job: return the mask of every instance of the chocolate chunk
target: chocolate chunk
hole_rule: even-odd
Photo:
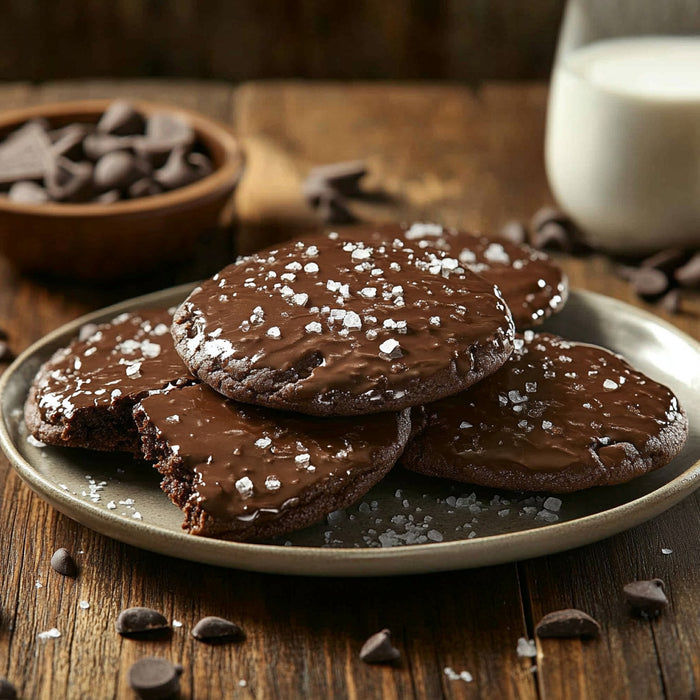
[[[146,133],[147,139],[140,142],[142,144],[146,141],[153,143],[168,144],[168,148],[172,149],[178,146],[185,147],[189,149],[194,141],[195,136],[194,131],[188,122],[179,116],[169,112],[156,112],[149,116],[146,126]]]
[[[76,124],[72,124],[56,132],[50,132],[49,135],[53,142],[51,149],[54,156],[62,156],[74,161],[78,161],[84,159],[86,155],[83,148],[83,141],[89,130],[84,125]]]
[[[116,135],[129,135],[142,134],[145,126],[145,121],[142,115],[128,102],[121,100],[116,100],[109,105],[98,122],[97,127],[98,132],[105,134]]]
[[[236,641],[241,641],[244,637],[244,633],[242,629],[234,623],[222,618],[214,616],[208,616],[200,620],[195,626],[192,631],[192,636],[201,641],[215,644]]]
[[[320,195],[316,211],[321,220],[326,224],[348,224],[357,222],[357,218],[349,209],[345,198],[337,192],[331,190],[325,192]]]
[[[150,196],[162,193],[163,189],[158,183],[149,177],[145,177],[138,180],[131,184],[128,190],[129,197],[136,198]]]
[[[519,245],[527,243],[527,230],[524,224],[517,220],[510,220],[500,229],[500,237],[512,243]]]
[[[124,151],[116,151],[105,155],[99,159],[94,168],[94,182],[97,189],[108,190],[112,189],[123,190],[127,189],[131,184],[149,174],[150,166],[145,165],[145,162]]]
[[[643,580],[631,582],[624,586],[623,591],[626,601],[634,611],[644,617],[656,617],[668,606],[668,600],[664,591],[664,582],[660,579],[657,578],[649,580]]]
[[[5,363],[10,362],[15,359],[15,355],[8,345],[6,341],[0,339],[0,363]]]
[[[154,178],[164,189],[169,190],[179,188],[192,183],[200,178],[198,171],[188,162],[185,148],[181,146],[177,146],[170,154],[164,166],[154,172]]]
[[[96,161],[107,154],[116,151],[132,150],[136,139],[135,137],[125,136],[119,136],[98,133],[94,134],[88,134],[83,141],[83,147],[86,157],[91,160]]]
[[[50,141],[43,127],[35,122],[29,122],[11,134],[0,145],[0,184],[8,184],[20,180],[37,180],[43,177],[51,161]]]
[[[111,204],[116,202],[121,199],[121,195],[120,191],[116,189],[112,189],[102,193],[95,197],[93,201],[98,203],[105,204]]]
[[[199,179],[203,178],[209,175],[213,172],[213,166],[211,160],[206,155],[196,152],[190,154],[187,159],[189,163],[193,168],[197,174]]]
[[[13,184],[8,191],[8,198],[16,202],[33,203],[41,203],[49,201],[49,196],[45,189],[35,182],[30,180],[21,180]]]
[[[144,607],[134,607],[123,610],[119,615],[116,622],[116,631],[123,636],[132,637],[144,637],[159,636],[170,629],[168,622],[164,616],[158,611]]]
[[[61,575],[69,577],[75,577],[78,572],[77,566],[74,560],[66,548],[60,548],[54,552],[50,563],[52,568]]]
[[[0,678],[0,700],[16,700],[17,696],[17,692],[15,686],[7,680],[3,678]]]
[[[384,629],[372,635],[363,645],[360,651],[360,659],[368,663],[390,663],[400,658],[400,651],[391,644],[391,633],[389,629]]]
[[[547,249],[558,250],[569,253],[573,251],[573,242],[569,230],[559,222],[555,221],[548,221],[537,229],[533,229],[532,238],[532,243],[535,248],[540,249]]]
[[[600,625],[595,619],[583,611],[575,609],[563,609],[546,614],[536,625],[535,632],[540,637],[557,637],[561,638],[578,637],[598,637],[600,632]]]
[[[681,310],[681,303],[682,299],[681,290],[677,288],[673,288],[666,293],[661,299],[659,303],[660,307],[671,314],[678,314]]]
[[[93,183],[92,179],[93,165],[86,161],[75,163],[63,157],[58,157],[46,174],[46,189],[53,200],[65,202],[83,202],[89,200],[93,192]]]
[[[367,173],[366,163],[360,160],[335,163],[316,167],[311,170],[306,181],[310,183],[314,181],[326,184],[336,191],[347,196],[352,196],[362,194],[358,183]]]
[[[639,265],[644,268],[655,268],[661,270],[666,273],[670,273],[689,259],[689,253],[685,250],[673,248],[675,249],[665,249],[643,260]]]
[[[674,276],[676,280],[681,286],[689,288],[695,288],[700,287],[700,253],[695,253],[689,261],[675,271]]]
[[[184,669],[180,664],[175,665],[166,659],[154,657],[145,657],[134,663],[128,671],[128,681],[131,688],[144,700],[161,700],[172,696],[178,693],[180,677]]]
[[[642,298],[647,299],[652,299],[660,297],[669,288],[669,280],[665,273],[661,270],[654,267],[640,267],[633,275],[631,280],[635,293]]]
[[[307,179],[302,184],[302,194],[308,205],[314,208],[318,206],[322,196],[326,196],[330,197],[334,195],[334,190],[325,181],[318,179]]]
[[[550,223],[554,223],[567,227],[571,222],[570,218],[563,212],[556,208],[547,206],[539,209],[533,216],[530,222],[530,227],[531,231],[536,232],[543,228],[546,225]]]

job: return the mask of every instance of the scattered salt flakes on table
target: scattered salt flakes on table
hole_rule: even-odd
[[[673,553],[673,550],[669,548],[662,548],[661,551],[663,555],[669,555]]]
[[[62,636],[60,632],[57,628],[53,628],[49,630],[42,632],[38,634],[38,638],[44,640],[42,639],[58,638]]]
[[[173,619],[172,622],[172,627],[175,628],[181,628],[183,625],[184,624],[180,621],[176,619]]]
[[[88,601],[84,600],[83,600],[79,602],[79,608],[85,610],[89,609],[90,608],[90,604]]]
[[[473,678],[472,674],[467,671],[456,672],[455,670],[448,666],[444,668],[444,673],[448,678],[449,680],[454,681],[461,680],[465,682],[472,682]]]
[[[537,649],[536,644],[533,639],[528,640],[527,638],[519,637],[517,644],[517,653],[519,657],[524,657],[533,658],[537,656]]]

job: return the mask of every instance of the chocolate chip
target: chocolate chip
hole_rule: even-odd
[[[25,181],[23,180],[14,183],[10,188],[8,192],[8,198],[14,201],[28,203],[41,203],[49,201],[49,196],[45,189],[35,182],[29,180]]]
[[[527,230],[523,223],[517,220],[508,221],[501,229],[500,234],[501,238],[518,245],[526,243],[528,238],[527,234]]]
[[[201,178],[197,171],[188,162],[185,147],[177,146],[170,154],[167,161],[163,167],[154,172],[154,178],[164,189],[169,190],[185,186]]]
[[[661,579],[655,578],[656,579],[635,581],[624,586],[623,591],[626,601],[634,611],[645,617],[654,617],[659,615],[668,605],[668,600],[664,591],[664,584]]]
[[[0,340],[0,362],[5,363],[10,362],[15,359],[15,354],[10,348],[5,340]]]
[[[7,680],[3,678],[0,678],[0,700],[16,700],[17,696],[17,692],[15,686]]]
[[[83,147],[83,141],[88,132],[87,128],[83,125],[77,124],[72,124],[58,131],[59,134],[56,139],[57,132],[50,132],[49,135],[53,142],[51,149],[54,156],[63,156],[71,160],[78,161],[86,157]]]
[[[51,160],[50,141],[44,129],[35,122],[29,122],[8,136],[0,145],[0,184],[8,184],[20,180],[37,180],[43,177]]]
[[[530,222],[530,227],[531,231],[536,232],[549,223],[555,223],[563,226],[567,226],[572,222],[564,212],[556,208],[547,206],[539,209],[533,216]]]
[[[372,635],[363,645],[360,651],[360,658],[367,663],[390,663],[400,658],[400,651],[391,644],[391,633],[389,629],[384,629],[379,632]]]
[[[135,142],[135,137],[123,136],[116,136],[105,134],[88,134],[83,141],[83,147],[86,157],[91,160],[96,161],[110,152],[132,150]]]
[[[675,271],[674,276],[676,280],[681,286],[689,288],[695,288],[700,287],[700,253],[695,253],[691,259]]]
[[[334,163],[315,167],[308,173],[307,182],[316,181],[326,184],[336,191],[347,196],[354,196],[362,193],[358,182],[367,174],[366,162],[359,160]]]
[[[116,629],[119,634],[129,637],[146,637],[159,636],[170,629],[168,622],[164,616],[158,611],[144,607],[132,607],[122,611],[119,615],[116,622]]]
[[[46,189],[52,199],[63,202],[83,202],[88,200],[93,192],[93,183],[92,178],[93,168],[92,164],[86,161],[75,163],[63,157],[58,157],[49,169],[46,176]]]
[[[661,299],[659,303],[659,306],[670,314],[678,314],[681,310],[681,302],[682,300],[681,289],[675,288],[668,291]]]
[[[643,260],[640,264],[641,267],[648,268],[657,268],[668,274],[687,261],[689,257],[689,253],[685,250],[673,248],[675,249],[665,249]]]
[[[55,571],[64,576],[71,577],[75,577],[78,572],[77,566],[74,560],[66,548],[59,548],[52,556],[50,563],[51,566]]]
[[[195,136],[194,131],[187,121],[175,114],[167,112],[156,112],[148,117],[146,128],[146,134],[147,138],[140,143],[148,142],[155,144],[168,145],[168,149],[172,149],[178,146],[191,147]]]
[[[533,229],[532,238],[532,243],[535,248],[540,249],[547,249],[558,250],[569,253],[572,252],[574,247],[569,230],[559,222],[553,221],[545,222],[539,229]]]
[[[636,270],[631,279],[634,290],[639,297],[646,299],[652,299],[660,297],[669,288],[669,281],[667,275],[660,269],[653,267],[641,267]]]
[[[129,197],[136,198],[155,195],[163,192],[163,188],[156,182],[152,179],[147,177],[148,178],[142,178],[133,183],[128,190]]]
[[[149,174],[150,167],[130,153],[123,151],[115,151],[107,154],[100,158],[95,165],[93,177],[95,185],[98,189],[105,190],[115,189],[123,191],[136,181]]]
[[[121,194],[119,190],[113,189],[102,193],[95,197],[93,201],[103,204],[111,204],[116,202],[121,199]]]
[[[244,637],[244,633],[242,629],[234,623],[222,618],[214,616],[209,616],[202,619],[196,624],[191,633],[198,640],[214,644],[235,641],[241,641]]]
[[[600,625],[595,619],[583,611],[575,609],[563,609],[546,614],[536,625],[535,632],[540,637],[557,637],[561,638],[578,637],[598,637],[600,632]]]
[[[115,100],[108,107],[103,114],[98,122],[97,127],[98,132],[105,134],[116,135],[129,135],[142,134],[145,126],[145,121],[142,115],[128,102],[121,100]]]
[[[172,696],[179,692],[180,677],[184,668],[180,665],[175,665],[166,659],[154,657],[146,657],[137,661],[128,670],[128,681],[131,688],[144,700],[161,700]]]
[[[341,195],[333,191],[321,194],[316,210],[317,214],[324,223],[329,224],[347,224],[356,222],[357,218],[352,213],[349,209],[346,201]]]

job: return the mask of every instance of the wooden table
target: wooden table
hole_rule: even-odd
[[[700,691],[700,498],[698,492],[653,521],[597,544],[553,556],[485,569],[390,579],[328,579],[273,576],[202,566],[141,551],[96,534],[54,511],[29,491],[2,457],[0,461],[0,674],[14,681],[24,698],[130,698],[126,670],[141,655],[161,655],[183,665],[183,698],[478,698],[697,698]],[[237,196],[241,222],[238,250],[245,252],[313,222],[299,197],[299,180],[312,164],[366,157],[371,173],[367,184],[392,196],[354,209],[364,219],[431,219],[492,232],[508,218],[527,218],[549,198],[541,158],[547,88],[540,84],[488,84],[476,93],[462,87],[425,85],[273,83],[240,85],[142,82],[58,83],[35,87],[16,83],[0,87],[0,108],[68,98],[134,96],[162,99],[201,110],[233,125],[248,148],[248,170]],[[0,325],[9,332],[16,352],[76,316],[134,294],[213,272],[226,261],[205,251],[195,265],[150,279],[99,290],[20,277],[0,261]],[[537,659],[520,659],[516,652],[518,637],[533,637],[533,626],[544,613],[564,607],[580,607],[599,619],[605,630],[599,642],[539,640]],[[150,606],[183,623],[166,642],[125,641],[113,631],[118,611],[132,605]],[[631,618],[620,601],[620,587],[631,579],[664,578],[672,606],[653,623]],[[597,290],[640,306],[627,285],[612,275],[610,262],[600,257],[562,260],[573,286]],[[248,634],[242,645],[208,647],[188,635],[195,621],[210,613],[236,620]],[[392,630],[403,659],[398,667],[371,667],[357,659],[363,639],[384,626]],[[49,569],[50,555],[60,545],[75,553],[83,570],[76,580],[60,577]],[[684,313],[669,320],[699,339],[700,299],[687,299]],[[448,680],[446,666],[472,673],[473,682]],[[56,626],[62,637],[42,642],[36,635]]]

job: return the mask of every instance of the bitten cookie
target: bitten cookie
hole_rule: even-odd
[[[345,418],[314,418],[235,403],[201,384],[151,394],[134,407],[134,416],[142,435],[144,456],[164,475],[162,488],[185,513],[183,528],[195,535],[217,536],[238,540],[262,539],[302,528],[320,519],[328,513],[346,507],[361,497],[390,470],[402,452],[410,431],[410,409],[367,417]]]
[[[419,248],[426,246],[434,247],[457,259],[463,267],[482,276],[490,282],[498,286],[512,314],[516,329],[520,331],[540,325],[549,316],[562,310],[568,298],[568,279],[562,270],[546,255],[527,246],[429,223],[415,223],[409,226],[394,224],[361,225],[345,231],[343,235],[356,237],[368,242],[402,240],[409,245]]]
[[[687,420],[672,391],[637,371],[617,355],[597,346],[566,341],[554,335],[529,332],[516,339],[516,350],[502,369],[470,390],[427,406],[427,427],[408,444],[401,464],[412,471],[498,488],[533,491],[570,492],[594,486],[623,483],[668,463],[679,453],[687,436]]]
[[[134,404],[149,391],[163,388],[169,384],[195,381],[175,351],[169,331],[172,318],[167,310],[145,310],[118,316],[109,323],[84,329],[86,338],[73,341],[68,347],[60,349],[40,368],[30,389],[25,406],[25,420],[29,431],[34,437],[47,444],[87,448],[106,451],[130,451],[140,455],[140,443],[131,413]]]
[[[195,289],[175,313],[172,331],[177,351],[194,374],[222,394],[239,401],[316,415],[354,415],[401,409],[440,398],[464,389],[500,367],[512,351],[513,327],[510,313],[493,284],[463,268],[458,260],[437,249],[416,247],[403,243],[370,245],[336,235],[309,238],[263,251],[227,268]]]

